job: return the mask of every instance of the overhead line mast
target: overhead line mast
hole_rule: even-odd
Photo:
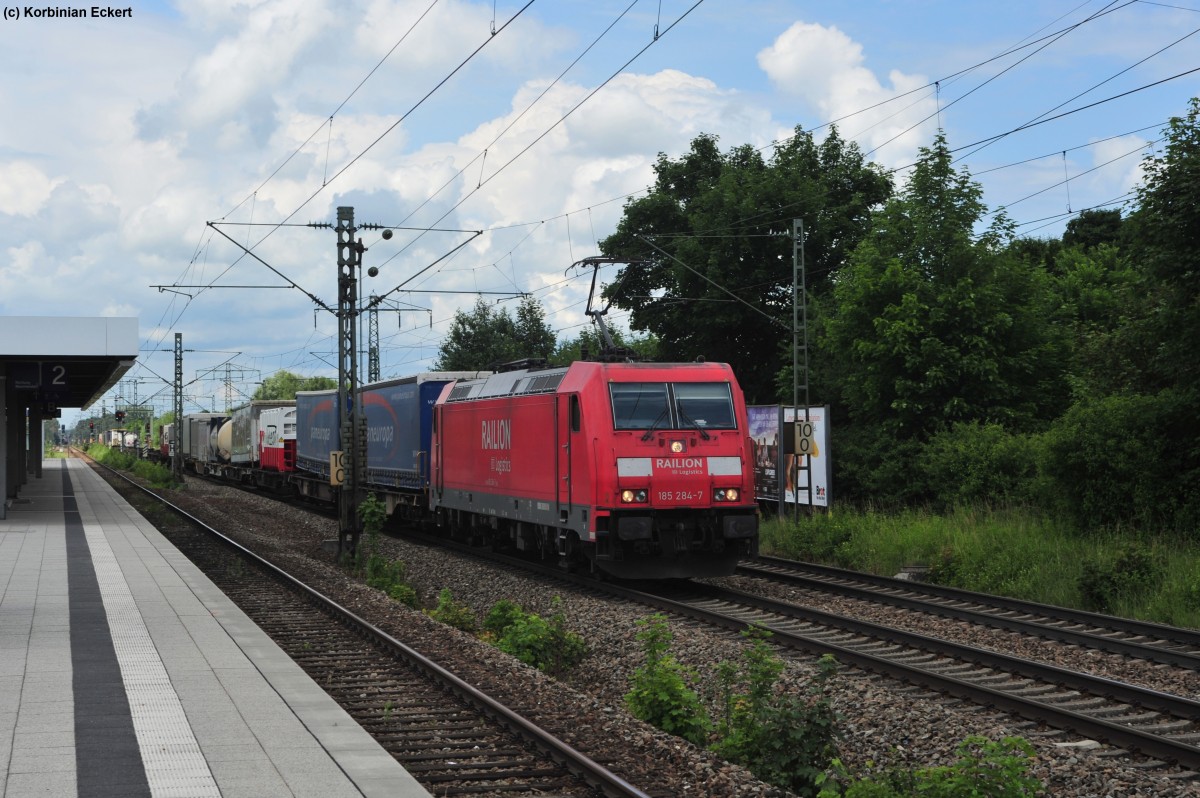
[[[354,236],[359,228],[355,226],[353,206],[338,206],[337,223],[333,228],[337,235],[338,297],[336,313],[338,321],[338,371],[337,416],[342,452],[335,453],[335,461],[330,464],[331,482],[337,484],[340,470],[340,485],[338,497],[339,521],[338,556],[352,556],[357,552],[362,526],[356,510],[361,502],[361,490],[365,477],[365,445],[366,423],[358,387],[358,362],[357,331],[359,315],[362,311],[358,304],[357,270],[366,247]],[[392,238],[392,231],[379,224],[362,224],[360,228],[382,230],[384,240]],[[329,223],[313,223],[308,226],[329,229]],[[367,270],[371,278],[379,274],[376,266]]]

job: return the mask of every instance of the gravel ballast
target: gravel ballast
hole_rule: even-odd
[[[548,616],[556,611],[552,599],[559,597],[568,628],[586,638],[590,654],[567,678],[555,681],[467,634],[441,624],[370,589],[337,568],[320,544],[336,536],[336,522],[259,495],[190,478],[186,489],[168,494],[168,499],[351,608],[381,628],[516,708],[569,713],[576,738],[567,741],[586,752],[634,750],[642,755],[627,762],[656,762],[649,772],[624,774],[645,787],[669,786],[679,796],[784,796],[790,794],[761,783],[745,770],[632,718],[623,707],[631,676],[643,659],[637,622],[653,613],[648,608],[536,577],[512,572],[450,552],[388,537],[379,542],[382,554],[406,563],[408,577],[428,608],[445,587],[480,618],[500,599],[517,600],[526,610]],[[1046,795],[1080,798],[1200,796],[1200,782],[1129,756],[1112,754],[1072,735],[1036,728],[1022,720],[853,670],[842,669],[825,687],[840,718],[839,758],[853,774],[894,766],[923,767],[953,763],[957,745],[968,735],[1025,737],[1036,747],[1031,774],[1046,784]],[[1119,658],[955,622],[832,597],[793,595],[777,596],[828,611],[852,615],[1081,670],[1096,672],[1159,690],[1196,697],[1197,674],[1176,668],[1149,667],[1134,673]],[[738,659],[744,643],[738,635],[673,619],[671,654],[699,673],[701,685],[714,683],[717,664]],[[784,652],[787,664],[782,681],[786,689],[804,692],[816,670],[814,660]],[[771,593],[760,580],[731,578],[728,585],[758,593]]]

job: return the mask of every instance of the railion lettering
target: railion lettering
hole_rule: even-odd
[[[672,469],[676,470],[701,468],[704,461],[700,458],[657,458],[654,465],[658,469]]]
[[[511,450],[511,419],[483,419],[482,424],[482,449],[487,450]]]

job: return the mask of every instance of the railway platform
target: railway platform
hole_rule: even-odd
[[[40,478],[29,480],[0,523],[0,796],[84,798],[179,797],[259,798],[281,796],[380,796],[416,798],[430,795],[405,770],[174,547],[81,460],[44,459]]]

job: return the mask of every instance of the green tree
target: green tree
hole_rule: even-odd
[[[545,310],[539,301],[530,296],[522,297],[518,305],[514,320],[515,346],[514,344],[515,359],[528,357],[548,359],[556,346],[557,340],[556,333],[547,325]]]
[[[1146,323],[1149,307],[1144,278],[1114,246],[1099,244],[1093,247],[1072,246],[1062,251],[1054,263],[1054,291],[1059,305],[1052,317],[1068,337],[1069,355],[1067,374],[1074,399],[1100,398],[1115,393],[1141,390],[1144,365],[1153,358],[1156,342]]]
[[[1144,182],[1138,189],[1138,208],[1130,217],[1131,256],[1154,282],[1152,289],[1159,304],[1154,317],[1160,343],[1158,355],[1150,365],[1163,386],[1172,385],[1193,389],[1200,381],[1200,311],[1200,203],[1200,100],[1193,98],[1184,117],[1172,118],[1165,133],[1166,145],[1159,155],[1152,154],[1143,161]]]
[[[986,212],[978,184],[952,168],[950,150],[940,135],[932,148],[924,149],[907,188],[878,215],[875,231],[856,248],[835,289],[836,306],[827,321],[824,346],[850,363],[842,388],[856,419],[890,424],[901,438],[920,438],[951,422],[962,421],[994,421],[1019,425],[1056,416],[1065,402],[1061,384],[1055,384],[1061,347],[1044,321],[1054,301],[1045,272],[1006,255],[1001,245],[1009,239],[1009,226],[1003,215],[978,238],[973,231]]]
[[[1122,219],[1120,210],[1116,209],[1104,210],[1093,209],[1082,211],[1074,218],[1067,222],[1062,240],[1064,247],[1078,246],[1086,250],[1103,245],[1115,246],[1121,237]]]
[[[1067,402],[1060,334],[1045,322],[1055,305],[1049,275],[1039,266],[1006,251],[1012,228],[1002,213],[980,236],[973,232],[986,213],[979,185],[951,167],[952,159],[945,137],[939,136],[932,147],[924,148],[907,186],[877,214],[873,232],[859,243],[839,276],[818,344],[820,356],[836,370],[842,397],[856,426],[841,445],[843,467],[852,466],[861,489],[918,490],[903,466],[914,454],[913,447],[954,422],[998,423],[1014,429],[1036,428],[1059,414]]]
[[[631,327],[657,336],[660,360],[691,361],[697,357],[732,363],[750,402],[776,400],[777,349],[781,339],[790,340],[793,266],[793,219],[806,220],[806,263],[813,291],[821,292],[869,226],[870,211],[891,195],[891,180],[875,166],[867,164],[856,144],[844,142],[834,129],[820,144],[799,127],[791,139],[775,148],[768,159],[748,144],[721,154],[715,136],[701,134],[678,161],[661,154],[655,166],[656,183],[646,197],[628,202],[616,232],[599,245],[604,255],[633,259],[607,291],[615,306],[631,311]]]
[[[1138,204],[1120,231],[1121,263],[1096,272],[1106,255],[1103,245],[1090,252],[1090,269],[1076,268],[1076,282],[1066,282],[1072,272],[1064,271],[1063,296],[1078,298],[1091,311],[1077,314],[1076,331],[1088,335],[1076,349],[1076,404],[1048,431],[1043,470],[1051,496],[1065,505],[1063,509],[1083,528],[1124,525],[1173,528],[1194,538],[1200,525],[1200,445],[1194,432],[1200,405],[1200,265],[1196,244],[1200,231],[1200,100],[1192,99],[1185,116],[1173,118],[1164,134],[1165,147],[1142,162],[1146,181],[1137,189]]]
[[[470,311],[457,311],[449,331],[442,343],[434,366],[436,370],[452,371],[493,370],[497,365],[525,358],[550,358],[556,343],[555,334],[545,321],[545,312],[539,301],[529,296],[521,300],[514,318],[507,309],[497,309],[480,297]]]
[[[560,341],[555,348],[550,359],[555,365],[567,365],[575,361],[584,359],[584,351],[591,357],[595,357],[601,350],[602,346],[599,334],[594,327],[589,326],[580,330],[575,338]],[[643,359],[649,361],[657,360],[657,339],[651,334],[637,336],[610,326],[609,331],[615,345],[633,350]]]
[[[42,423],[42,438],[43,446],[49,449],[61,443],[63,437],[61,431],[60,423],[58,419],[44,419]]]
[[[1042,267],[1052,270],[1056,259],[1063,250],[1063,243],[1061,239],[1055,238],[1042,239],[1025,237],[1017,239],[1011,242],[1007,248],[1010,254]]]
[[[265,379],[252,396],[253,400],[289,400],[294,399],[298,391],[310,391],[331,389],[337,387],[337,383],[335,379],[327,377],[311,377],[305,378],[285,370],[282,370]]]

